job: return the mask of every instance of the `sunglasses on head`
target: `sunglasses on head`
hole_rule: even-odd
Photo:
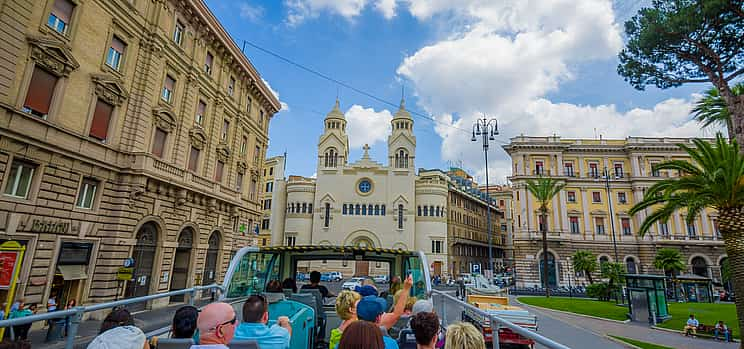
[[[222,326],[229,325],[227,324],[234,325],[237,321],[237,314],[233,319],[219,324],[210,330],[214,330]]]

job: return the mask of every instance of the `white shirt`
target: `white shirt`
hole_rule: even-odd
[[[699,323],[697,319],[688,319],[687,321],[687,325],[697,327],[699,326]]]

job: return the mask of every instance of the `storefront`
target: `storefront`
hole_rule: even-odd
[[[51,286],[49,297],[54,297],[60,309],[71,300],[75,300],[77,304],[81,303],[89,276],[88,268],[93,248],[93,243],[89,242],[71,242],[62,242],[60,247],[54,274],[52,278]]]

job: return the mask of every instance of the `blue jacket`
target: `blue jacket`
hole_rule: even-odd
[[[241,340],[246,339],[256,340],[261,349],[290,349],[290,335],[288,330],[277,325],[274,325],[270,327],[261,323],[248,323],[244,322],[239,324],[235,332],[235,339]]]

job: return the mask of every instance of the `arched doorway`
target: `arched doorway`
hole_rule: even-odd
[[[355,263],[355,271],[354,276],[369,276],[370,272],[370,268],[369,261],[365,261],[357,260]],[[374,248],[374,242],[370,238],[366,237],[358,237],[352,242],[353,246],[363,248]]]
[[[694,257],[691,261],[692,268],[692,272],[693,274],[705,277],[709,277],[708,267],[707,263],[703,257],[697,256],[699,257]]]
[[[555,263],[555,257],[552,253],[548,252],[548,286],[552,288],[557,286],[557,280],[556,275],[557,275]],[[540,278],[541,286],[544,285],[543,277],[544,273],[543,274],[544,261],[543,256],[544,255],[540,254],[539,259],[539,266]]]
[[[133,273],[133,280],[128,282],[125,294],[125,298],[139,297],[149,295],[156,250],[158,238],[158,228],[154,222],[148,222],[141,226],[136,235],[136,243],[132,255],[135,261],[135,265]],[[144,309],[146,305],[145,301],[128,306],[131,312]]]
[[[220,246],[221,246],[221,237],[219,231],[214,231],[210,236],[208,240],[208,248],[206,256],[205,266],[204,273],[202,280],[202,285],[210,285],[216,281],[217,271],[217,264]]]
[[[629,274],[636,274],[638,273],[637,269],[637,265],[635,259],[632,257],[627,257],[626,260],[626,272]]]
[[[171,291],[183,289],[187,287],[189,277],[190,261],[194,232],[192,228],[188,227],[181,231],[178,237],[178,245],[175,252],[170,288]],[[184,302],[184,295],[179,295],[170,297],[171,302]]]

